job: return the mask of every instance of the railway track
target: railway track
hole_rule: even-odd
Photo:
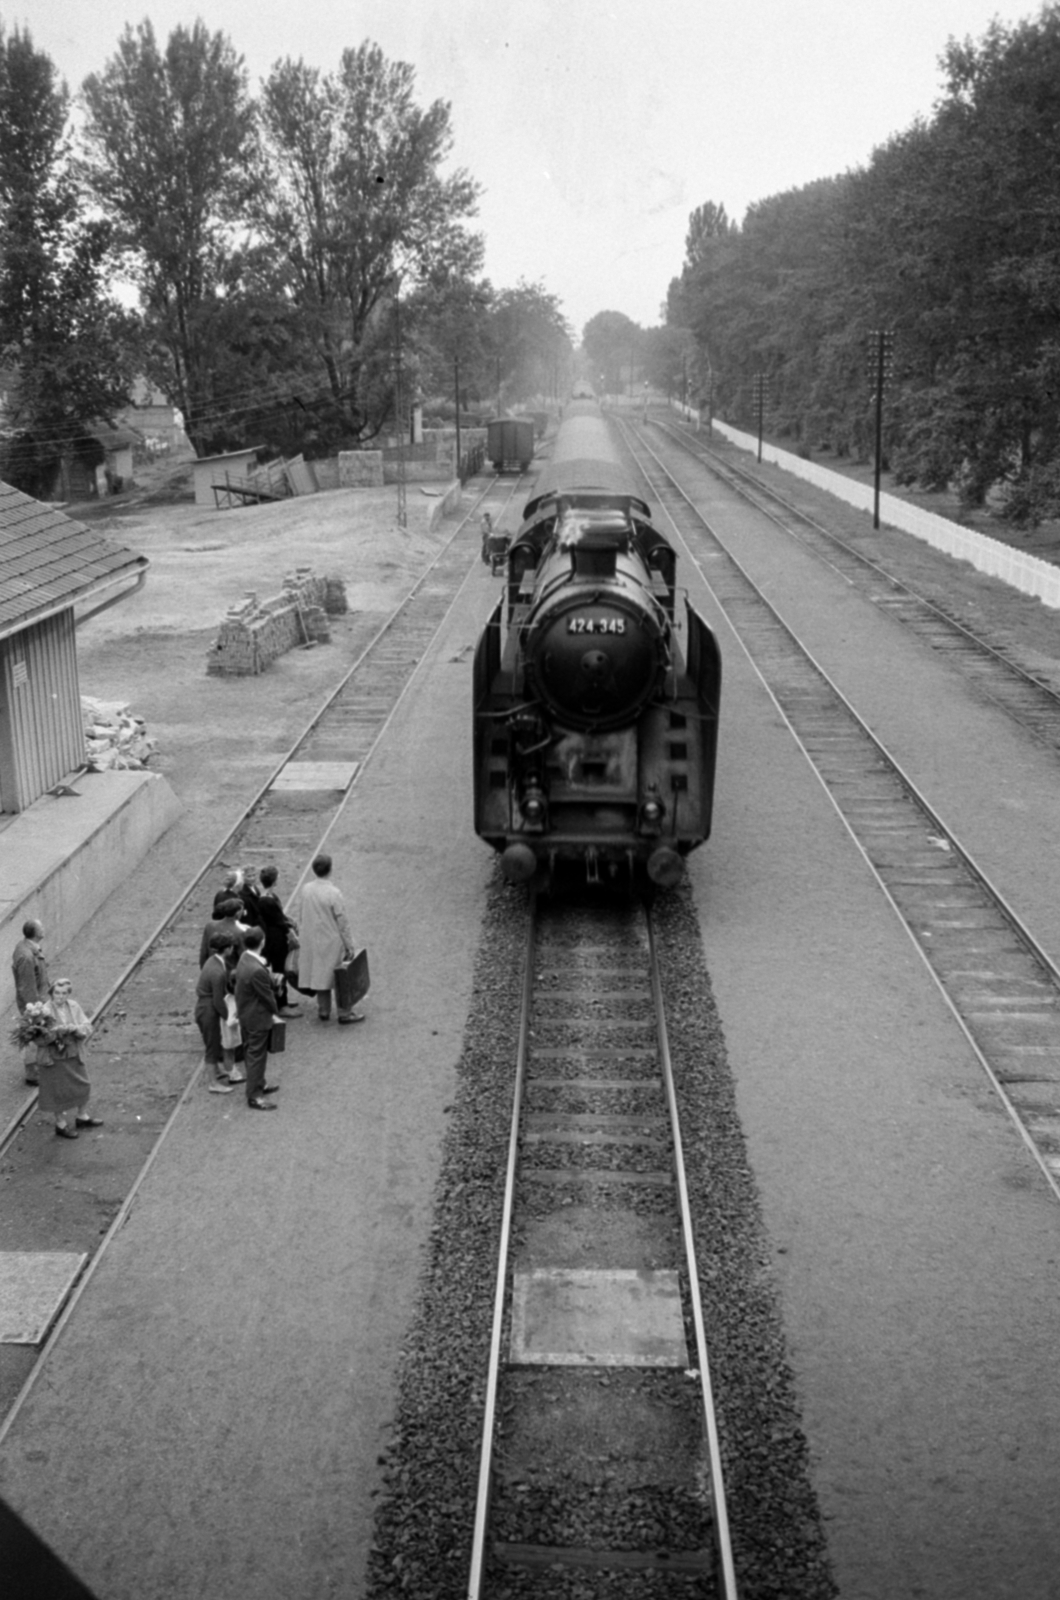
[[[837,571],[874,605],[891,616],[935,652],[940,653],[982,693],[1054,752],[1060,753],[1060,692],[1014,657],[1011,647],[999,639],[990,639],[957,618],[945,607],[912,587],[884,565],[823,524],[770,485],[675,425],[654,419],[652,425],[668,442],[681,449],[781,530]]]
[[[626,441],[648,484],[651,499],[665,511],[693,560],[698,552],[711,554],[709,585],[734,632],[928,966],[1003,1105],[1056,1196],[1060,1200],[1060,972],[1011,907],[819,665],[813,660],[644,440],[626,428]]]
[[[577,905],[531,906],[469,1587],[469,1598],[614,1594],[616,1582],[625,1595],[735,1597],[736,1586],[674,1086],[650,913],[600,898]]]
[[[117,976],[93,1015],[93,1048],[106,1125],[97,1136],[82,1134],[77,1153],[66,1147],[59,1162],[50,1129],[35,1118],[36,1094],[29,1092],[0,1139],[0,1169],[6,1184],[1,1246],[6,1250],[82,1252],[88,1265],[47,1340],[42,1346],[0,1345],[0,1437],[10,1424],[37,1365],[71,1314],[101,1252],[120,1225],[170,1125],[201,1076],[201,1045],[192,1017],[191,995],[202,930],[211,913],[218,872],[227,864],[276,862],[282,892],[294,890],[378,745],[463,583],[479,568],[479,515],[488,509],[496,526],[526,481],[493,478],[433,562],[399,603],[246,807],[237,823],[202,865],[127,967]]]

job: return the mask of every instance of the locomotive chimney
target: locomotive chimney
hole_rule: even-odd
[[[617,555],[628,548],[628,528],[623,518],[607,513],[598,520],[581,520],[568,540],[572,556],[572,572],[574,576],[588,578],[612,578],[616,577]]]
[[[614,578],[616,574],[616,566],[618,550],[615,543],[595,543],[584,541],[572,546],[572,573],[578,578]]]

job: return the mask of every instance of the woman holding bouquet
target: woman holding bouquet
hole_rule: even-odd
[[[38,1062],[40,1070],[39,1110],[54,1117],[56,1136],[76,1140],[78,1127],[96,1127],[104,1125],[88,1113],[87,1105],[91,1090],[85,1063],[85,1046],[92,1032],[91,1024],[78,1002],[72,998],[72,985],[68,979],[59,978],[51,985],[51,1023],[48,1034],[38,1047]]]

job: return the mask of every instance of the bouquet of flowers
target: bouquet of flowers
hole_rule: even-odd
[[[56,1020],[48,1003],[44,1001],[28,1002],[26,1009],[20,1016],[11,1034],[12,1043],[21,1048],[31,1044],[55,1039],[56,1030]]]

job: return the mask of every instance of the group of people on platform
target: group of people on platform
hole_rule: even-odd
[[[331,882],[332,858],[320,853],[298,895],[295,916],[286,914],[276,889],[278,874],[275,865],[229,872],[202,936],[194,1018],[202,1035],[207,1086],[212,1093],[227,1094],[243,1083],[249,1108],[273,1111],[277,1086],[267,1082],[266,1066],[273,1026],[302,1014],[290,997],[289,985],[316,999],[318,1020],[330,1020],[337,973],[356,953],[341,891]],[[91,1092],[84,1051],[93,1030],[88,1017],[73,996],[69,978],[50,979],[44,951],[45,928],[37,919],[28,919],[12,955],[12,965],[19,1019],[14,1035],[21,1047],[25,1082],[38,1088],[38,1108],[53,1120],[57,1137],[76,1140],[79,1128],[104,1126],[87,1108]],[[336,991],[338,1024],[364,1021],[364,1014],[346,1002],[341,986]]]
[[[204,1043],[204,1062],[210,1093],[226,1094],[242,1083],[250,1109],[274,1110],[277,1085],[268,1083],[266,1069],[273,1026],[287,1018],[302,1016],[289,995],[289,981],[302,993],[316,995],[318,1020],[329,1021],[337,969],[356,952],[342,894],[331,881],[331,856],[320,854],[312,862],[312,874],[299,892],[295,916],[287,916],[276,890],[277,868],[268,865],[258,875],[251,867],[231,872],[215,899],[214,916],[203,931],[194,1016]],[[336,1019],[341,1025],[363,1021],[363,1014],[339,1000]]]

